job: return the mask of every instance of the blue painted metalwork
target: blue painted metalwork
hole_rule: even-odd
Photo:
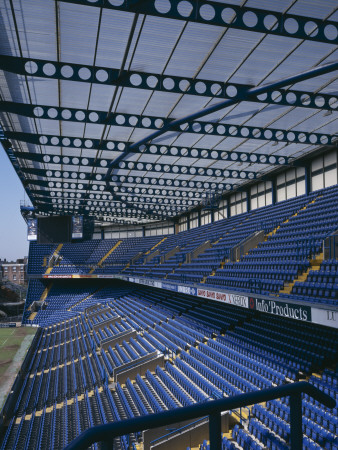
[[[85,123],[106,124],[122,127],[161,130],[168,127],[173,131],[197,134],[204,134],[213,135],[221,137],[230,137],[244,139],[250,139],[277,142],[282,142],[308,144],[320,144],[333,145],[334,138],[328,134],[320,133],[308,132],[300,130],[287,130],[278,128],[267,128],[233,124],[229,124],[221,122],[198,121],[194,121],[175,126],[171,126],[173,119],[167,119],[154,116],[149,116],[121,113],[114,113],[107,116],[106,112],[95,110],[89,110],[70,108],[64,108],[42,105],[29,105],[20,103],[4,102],[0,102],[0,111],[10,112],[28,117],[32,117],[43,119],[68,121]],[[71,138],[55,136],[53,141],[60,143],[64,140],[71,141],[74,146],[75,137]],[[143,152],[142,147],[141,149],[132,144],[130,150],[136,152]],[[83,140],[86,148],[90,141],[94,147],[93,139],[88,138]],[[106,141],[101,143],[100,149],[102,149]],[[114,142],[109,140],[111,147]],[[126,145],[128,143],[122,143],[120,146]],[[26,138],[22,133],[21,138]],[[40,139],[39,144],[44,143]],[[72,146],[69,143],[65,146]]]
[[[306,393],[319,402],[329,408],[333,408],[337,405],[335,400],[311,384],[306,382],[298,382],[264,390],[251,392],[230,397],[175,409],[159,413],[101,425],[88,429],[70,443],[65,450],[84,450],[96,442],[104,442],[107,446],[116,437],[136,432],[168,425],[185,420],[189,420],[196,419],[203,416],[209,416],[209,430],[210,450],[221,450],[221,437],[220,416],[221,412],[227,411],[283,397],[290,397],[290,436],[291,450],[299,450],[303,439],[302,430],[302,423],[301,394]]]
[[[5,138],[3,130],[1,126],[0,127],[0,142],[4,149],[17,174],[23,186],[25,182],[25,178],[19,164],[16,156],[15,155],[10,141],[9,141]],[[33,203],[33,197],[31,193],[29,188],[26,188],[26,192],[31,202]]]
[[[291,14],[283,14],[278,12],[235,5],[231,3],[208,1],[207,5],[203,2],[195,0],[190,0],[183,3],[181,0],[170,0],[163,2],[152,0],[134,1],[122,0],[118,2],[107,0],[61,0],[64,2],[127,11],[142,14],[200,23],[245,30],[291,37],[299,39],[333,43],[337,43],[337,24],[333,21],[321,21],[310,16],[309,17]]]
[[[184,117],[180,119],[173,120],[169,125],[163,127],[159,130],[132,144],[111,163],[105,177],[107,191],[111,192],[115,196],[112,191],[110,185],[111,176],[114,169],[120,168],[120,162],[130,153],[132,149],[136,149],[154,139],[171,130],[183,125],[183,129],[191,122],[199,118],[230,106],[251,97],[255,97],[262,94],[279,88],[306,80],[318,76],[338,70],[338,62],[332,62],[334,63],[325,64],[309,70],[266,85],[256,87],[250,89],[245,92],[240,92],[230,100],[230,99],[212,105],[208,107]]]
[[[205,176],[213,177],[237,179],[248,179],[252,180],[256,178],[256,173],[252,171],[236,170],[225,170],[201,167],[196,166],[192,167],[181,166],[179,165],[159,164],[131,162],[125,164],[121,162],[120,169],[145,171],[154,172],[161,172],[173,174],[181,174]],[[82,172],[59,169],[55,170],[35,168],[27,168],[23,167],[21,169],[23,173],[47,177],[78,179],[82,180],[101,181],[104,179],[104,175],[97,173]],[[113,174],[112,179],[115,182],[114,175]],[[97,165],[93,167],[100,167]]]
[[[147,144],[134,151],[144,154],[150,154],[156,156],[168,155],[169,156],[198,158],[237,162],[235,161],[274,165],[289,165],[289,158],[282,155],[269,155],[261,153],[252,153],[236,151],[227,151],[223,150],[188,147]],[[54,135],[48,135],[14,132],[8,131],[5,135],[10,139],[40,145],[59,147],[61,143],[64,147],[73,148],[83,148],[95,150],[123,151],[129,143],[123,141],[105,140],[77,137]],[[30,159],[39,162],[52,162],[54,156],[51,156],[49,161],[42,159],[49,155],[33,154],[28,154],[20,152],[16,152],[16,156],[28,160]],[[278,138],[267,139],[269,137],[261,137],[257,136],[258,128],[257,132],[253,131],[256,139],[269,140],[273,140]],[[233,126],[229,126],[229,130],[231,127],[238,129],[239,134],[248,127]],[[300,132],[295,132],[293,136],[304,134]],[[292,132],[284,132],[291,136]],[[90,161],[92,158],[82,158]],[[266,128],[265,132],[270,131]]]
[[[24,58],[0,55],[0,69],[21,75],[31,76],[50,79],[57,79],[71,81],[132,88],[192,95],[194,96],[213,97],[221,99],[232,99],[235,92],[244,93],[255,86],[237,83],[226,83],[204,79],[164,75],[156,73],[133,71],[120,71],[116,69],[68,63],[30,58]],[[322,93],[316,93],[291,89],[287,90],[276,88],[275,92],[252,98],[248,97],[245,101],[275,105],[292,106],[323,110],[334,111],[337,98],[333,95]],[[87,75],[81,77],[82,72]],[[105,115],[106,113],[99,111]]]
[[[218,189],[224,191],[230,191],[234,189],[238,186],[236,183],[217,183],[213,181],[204,181],[183,180],[168,178],[140,177],[120,175],[114,175],[114,180],[118,183],[123,183],[120,189],[122,193],[129,192],[134,192],[135,183],[141,190],[144,188],[151,189],[157,189],[182,188],[186,190],[197,189]],[[71,179],[67,181],[55,179],[50,181],[44,180],[31,179],[24,181],[24,185],[30,184],[34,186],[48,187],[53,188],[57,187],[61,189],[75,189],[79,190],[86,189],[90,186],[90,181],[85,180]]]
[[[148,142],[170,130],[174,130],[183,125],[184,127],[194,120],[225,108],[242,101],[246,100],[251,97],[255,97],[278,88],[296,83],[338,70],[338,62],[332,62],[334,63],[325,64],[293,76],[288,77],[284,79],[264,85],[248,89],[247,91],[239,92],[233,98],[212,105],[182,118],[171,121],[169,125],[163,127],[158,131],[131,145],[130,150]]]
[[[190,427],[197,424],[206,419],[208,419],[208,416],[205,416],[191,423],[185,425],[179,428],[176,428],[172,430],[167,430],[170,432],[166,434],[158,438],[157,438],[150,442],[150,446],[158,443],[163,439],[169,438],[171,436],[178,432],[182,432],[184,430],[189,429],[189,427]]]
[[[32,161],[41,163],[56,164],[76,165],[77,167],[82,165],[90,168],[99,167],[106,167],[109,161],[105,158],[95,158],[85,157],[81,158],[77,157],[72,158],[68,156],[47,155],[32,153],[14,152],[15,157],[28,161]],[[250,153],[241,153],[237,154],[232,152],[212,151],[204,151],[206,152],[196,150],[198,154],[203,155],[203,160],[207,159],[237,162],[235,161],[254,162],[258,164],[269,164],[269,160],[276,162],[276,160],[282,160],[283,157],[275,157],[274,160],[267,155],[261,154],[254,154],[254,161],[252,161]],[[128,170],[138,170],[142,171],[146,170],[158,172],[159,166],[167,166],[165,165],[148,163],[142,163],[130,162],[125,164]],[[178,153],[177,157],[182,156],[186,158],[193,157],[187,148],[183,148],[181,152],[176,152]],[[188,173],[194,175],[192,168],[187,168],[186,166],[172,165],[171,166],[175,172],[175,167],[186,168]],[[149,151],[145,154],[151,154],[155,156],[157,154]],[[162,169],[167,173],[172,171]],[[243,173],[252,173],[250,172],[240,171]],[[225,158],[222,158],[222,153],[224,153]],[[193,167],[198,171],[198,166]],[[215,156],[211,154],[215,152]],[[201,172],[199,175],[203,175]],[[181,153],[186,153],[185,155]]]

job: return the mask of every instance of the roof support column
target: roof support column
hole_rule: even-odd
[[[248,191],[246,191],[247,195],[246,199],[247,203],[247,212],[251,211],[251,201],[250,192],[251,190],[250,187]]]
[[[271,185],[272,197],[272,205],[275,205],[277,201],[277,178],[275,177],[271,179],[272,187]]]
[[[311,191],[311,161],[304,166],[305,172],[305,194],[308,195]]]

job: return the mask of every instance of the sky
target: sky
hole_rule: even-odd
[[[7,156],[7,155],[0,143],[0,259],[15,260],[28,255],[27,227],[25,222],[20,213],[20,201],[29,199],[24,195],[24,190],[22,184]]]

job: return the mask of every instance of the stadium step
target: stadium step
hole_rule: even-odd
[[[45,289],[42,294],[40,298],[40,301],[44,301],[47,297],[53,285],[53,283],[50,283]]]
[[[324,259],[324,252],[321,253],[315,256],[315,258],[310,260],[311,269],[312,271],[316,271],[320,270],[320,266]]]
[[[33,312],[33,314],[32,312],[28,319],[30,320],[34,320],[35,316],[36,318],[37,312]]]
[[[164,242],[167,238],[166,236],[162,239],[149,250],[144,254],[147,255],[151,253],[151,251],[152,251],[158,246]]]
[[[122,272],[129,268],[130,266],[130,262],[128,262],[126,266],[122,269]]]
[[[306,271],[299,275],[290,283],[286,283],[286,285],[284,285],[283,290],[282,288],[279,292],[280,295],[282,293],[289,294],[291,293],[295,283],[298,282],[302,282],[306,281],[308,275],[310,270],[312,269],[308,268]]]
[[[97,266],[101,267],[104,261],[109,257],[111,253],[117,249],[122,242],[122,240],[119,240],[107,253],[103,256],[97,264]],[[92,268],[89,272],[89,274],[92,274],[94,272],[95,268]]]
[[[280,229],[281,225],[288,223],[292,217],[296,217],[299,213],[301,211],[306,210],[309,205],[315,203],[316,199],[321,197],[320,195],[313,200],[308,203],[289,218],[285,220],[282,224],[277,226],[275,229],[270,232],[265,236],[265,240],[268,240],[268,238],[274,235]]]
[[[70,307],[67,311],[71,311],[72,309],[80,304],[90,298],[95,294],[103,288],[100,288],[96,290],[84,298],[79,301],[75,304]]]
[[[290,294],[296,282],[300,282],[302,283],[306,281],[311,270],[312,271],[319,271],[320,269],[320,265],[324,258],[324,254],[323,252],[319,254],[313,259],[309,260],[310,266],[306,271],[299,275],[290,283],[283,287],[283,289],[279,291],[279,294],[283,293]]]

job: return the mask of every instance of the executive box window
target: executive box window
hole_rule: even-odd
[[[335,150],[331,152],[314,159],[311,165],[311,190],[313,191],[331,186],[337,184],[338,181],[337,176],[337,151]]]
[[[190,214],[190,229],[198,227],[198,212],[194,212]]]
[[[188,228],[188,216],[183,216],[179,218],[179,232],[186,231]]]
[[[293,168],[277,176],[277,182],[276,180],[277,190],[277,202],[287,200],[299,196],[304,195],[306,190],[305,187],[305,167],[300,167],[298,168]]]
[[[211,223],[211,213],[210,211],[204,212],[206,211],[202,211],[201,214],[201,225],[206,225],[210,223]]]
[[[214,221],[222,220],[227,218],[227,200],[225,199],[220,201],[218,208],[214,213]]]
[[[230,217],[247,212],[247,193],[245,192],[239,192],[235,194],[233,194],[230,198]]]
[[[271,180],[266,182],[262,182],[252,187],[250,192],[251,206],[251,210],[256,209],[262,207],[267,206],[272,204],[272,184]]]

